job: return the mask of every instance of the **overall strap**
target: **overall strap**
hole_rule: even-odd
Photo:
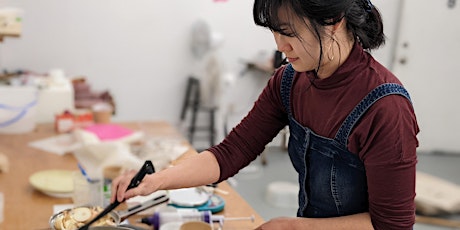
[[[373,104],[380,99],[386,96],[394,94],[400,95],[406,97],[410,102],[411,100],[409,94],[401,85],[394,83],[386,83],[377,87],[370,92],[352,111],[347,117],[342,124],[336,135],[335,140],[341,144],[346,147],[347,146],[348,138],[352,130],[358,121]]]
[[[294,69],[293,69],[291,64],[288,64],[285,69],[283,73],[281,84],[281,95],[283,104],[285,108],[289,115],[290,117],[291,115],[290,102],[290,96],[294,73]]]

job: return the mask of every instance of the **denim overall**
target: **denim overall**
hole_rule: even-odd
[[[382,84],[373,90],[357,105],[347,117],[339,129],[334,139],[320,136],[316,134],[310,129],[299,124],[294,118],[290,109],[290,95],[293,79],[294,70],[290,64],[284,70],[281,87],[281,95],[284,106],[288,112],[290,133],[288,150],[291,161],[298,174],[299,190],[298,198],[299,208],[296,216],[303,217],[333,217],[368,212],[368,199],[366,174],[364,165],[357,155],[347,150],[348,138],[353,128],[371,105],[381,98],[393,94],[399,94],[410,100],[409,94],[402,86],[392,83]]]

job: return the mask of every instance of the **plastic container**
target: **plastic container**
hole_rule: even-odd
[[[103,206],[103,179],[96,179],[89,181],[87,177],[86,177],[79,171],[74,171],[73,176],[73,186],[74,188],[72,196],[72,200],[75,207],[80,206]]]
[[[282,208],[294,208],[298,207],[298,199],[297,195],[298,195],[299,188],[298,184],[293,183],[285,181],[275,181],[270,183],[267,187],[266,195],[265,200],[271,205],[275,207]]]
[[[111,118],[113,111],[113,109],[111,105],[107,103],[97,103],[92,106],[92,110],[94,115],[94,119],[96,123],[100,123],[104,124],[109,123],[111,122]]]
[[[154,229],[163,229],[163,226],[169,223],[175,223],[198,222],[202,222],[210,227],[212,223],[212,213],[209,211],[202,211],[200,212],[196,210],[192,209],[187,209],[183,211],[175,211],[155,212],[153,216],[146,218],[142,218],[142,223],[154,226]]]
[[[70,79],[66,77],[64,71],[60,69],[53,69],[49,71],[47,78],[41,78],[43,87],[40,88],[39,92],[37,108],[37,114],[36,118],[38,123],[43,123],[54,122],[55,114],[60,114],[67,110],[72,111],[75,109],[74,96],[74,89],[72,83]]]
[[[0,133],[8,133],[17,134],[30,132],[35,128],[36,122],[36,108],[38,97],[38,88],[31,86],[0,86]]]

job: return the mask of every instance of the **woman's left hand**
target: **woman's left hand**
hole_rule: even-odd
[[[279,217],[272,219],[256,228],[256,230],[261,230],[280,229],[295,229],[295,223],[297,218],[289,217]]]

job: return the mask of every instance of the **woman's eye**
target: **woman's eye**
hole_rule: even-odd
[[[277,29],[279,30],[271,29],[270,29],[272,33],[277,33],[284,36],[291,37],[295,37],[296,35],[296,33],[292,32],[289,30]]]
[[[291,37],[295,37],[296,35],[297,34],[290,29],[288,28],[280,28],[279,33],[285,36]]]
[[[280,34],[281,34],[288,37],[294,37],[297,35],[295,33],[287,31],[281,31]]]

